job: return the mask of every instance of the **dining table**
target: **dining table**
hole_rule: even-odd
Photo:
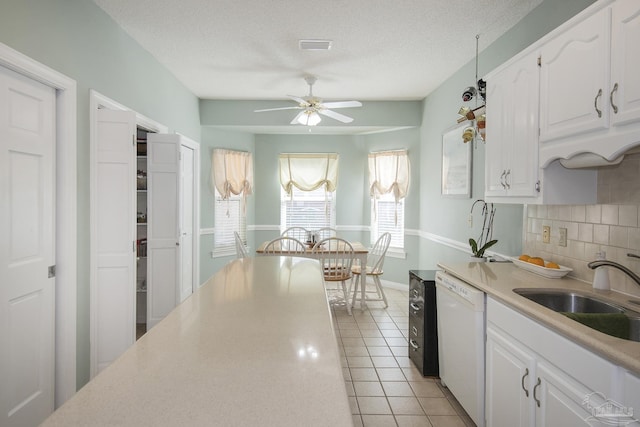
[[[321,246],[319,250],[313,251],[314,245],[309,243],[303,242],[305,246],[305,253],[286,250],[278,250],[278,246],[276,246],[275,250],[267,253],[265,249],[267,245],[270,241],[265,241],[256,248],[256,254],[262,256],[276,255],[283,256],[292,256],[319,259],[324,255],[332,252],[332,248],[325,245]],[[369,249],[359,241],[349,241],[354,250],[354,259],[358,262],[360,266],[366,266]],[[360,300],[362,309],[366,308],[365,294],[366,286],[361,286],[361,296]]]

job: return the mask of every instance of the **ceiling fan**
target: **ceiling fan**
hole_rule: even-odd
[[[306,97],[301,97],[290,95],[286,96],[298,103],[297,106],[275,108],[255,110],[254,112],[259,112],[294,109],[301,110],[293,119],[290,124],[300,124],[308,126],[316,126],[321,120],[321,115],[337,120],[344,123],[351,123],[354,119],[330,109],[342,108],[361,107],[362,103],[358,101],[344,101],[328,102],[324,103],[320,98],[313,96],[312,89],[313,84],[317,81],[317,77],[308,75],[304,77],[309,87],[309,93]]]

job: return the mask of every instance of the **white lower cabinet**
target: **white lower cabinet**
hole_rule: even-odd
[[[620,375],[622,370],[617,366],[521,314],[488,297],[487,303],[486,388],[486,409],[487,425],[495,427],[530,426],[583,426],[599,422],[593,419],[593,408],[603,404],[608,400],[622,399],[624,405],[631,406],[640,398],[640,380],[631,374],[626,376]]]

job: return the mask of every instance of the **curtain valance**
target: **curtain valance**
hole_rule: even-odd
[[[248,152],[220,149],[214,149],[212,157],[212,170],[213,180],[215,187],[224,200],[228,199],[232,195],[241,195],[244,197],[253,193],[253,165],[252,154]]]
[[[280,180],[282,187],[287,194],[291,195],[293,186],[304,191],[311,191],[324,186],[326,192],[332,192],[336,190],[338,178],[338,154],[334,153],[302,153],[298,154],[284,153],[279,155],[280,173]]]
[[[369,171],[369,182],[370,194],[372,198],[376,199],[380,196],[392,192],[397,202],[404,198],[408,193],[410,184],[410,165],[407,150],[399,150],[397,151],[389,151],[369,153],[368,159]]]

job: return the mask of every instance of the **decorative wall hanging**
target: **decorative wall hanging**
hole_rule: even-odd
[[[465,128],[465,125],[458,125],[444,133],[442,141],[442,195],[450,197],[467,198],[471,198],[472,148],[471,144],[460,144],[460,136]]]
[[[476,108],[472,108],[465,106],[461,107],[458,113],[461,117],[456,121],[459,123],[469,121],[466,128],[464,128],[461,137],[464,143],[477,140],[476,135],[484,142],[485,140],[485,128],[486,120],[484,103],[486,99],[486,82],[482,79],[478,79],[478,55],[479,33],[476,37],[476,63],[475,76],[476,86],[470,86],[464,89],[462,96],[463,102],[469,102],[475,98],[476,100]],[[478,99],[482,100],[482,105],[478,106]]]

